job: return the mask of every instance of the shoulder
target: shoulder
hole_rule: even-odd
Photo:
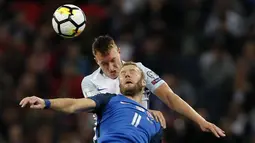
[[[92,97],[88,97],[91,99],[104,99],[102,100],[108,99],[108,100],[112,98],[112,97],[116,97],[117,95],[118,94],[106,93],[101,93],[99,94],[98,94]]]
[[[148,70],[151,70],[149,69],[140,62],[136,62],[136,64],[144,73],[145,75]]]
[[[144,68],[145,66],[140,62],[136,62],[136,65],[140,68]]]
[[[145,76],[145,77],[149,77],[153,79],[157,78],[159,76],[157,74],[150,69],[145,66],[140,62],[137,62],[136,64],[143,72]]]
[[[83,85],[92,84],[91,80],[91,76],[89,75],[90,76],[86,76],[82,79],[81,84]]]
[[[97,78],[97,77],[100,73],[100,68],[98,68],[98,69],[93,72],[93,73],[89,75],[84,77],[82,80],[81,84],[84,85],[93,85],[92,79],[93,80]]]
[[[83,78],[83,80],[81,82],[81,88],[84,96],[87,97],[93,96],[99,93],[97,89],[97,87],[94,83],[95,79],[97,79],[97,77],[98,77],[100,73],[100,69],[98,69],[91,74]]]
[[[96,103],[96,107],[95,112],[100,112],[106,107],[109,102],[114,96],[115,98],[117,94],[105,93],[103,94],[98,94],[94,96],[88,97],[88,98],[92,100]]]
[[[137,62],[136,65],[143,71],[145,78],[146,83],[146,87],[152,92],[154,93],[155,89],[156,89],[161,85],[166,82],[163,81],[165,80],[163,80],[153,71],[145,66],[140,62]]]

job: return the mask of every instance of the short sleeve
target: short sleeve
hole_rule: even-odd
[[[150,143],[161,143],[162,142],[163,132],[163,128],[161,127],[159,131],[152,137]]]
[[[154,92],[158,87],[164,83],[166,82],[160,78],[157,74],[148,68],[146,67],[141,63],[137,63],[137,66],[142,69],[143,72],[145,76],[146,84],[146,86],[153,94]]]
[[[98,94],[94,96],[90,97],[87,97],[90,99],[94,101],[95,101],[96,105],[96,108],[91,112],[98,114],[98,113],[102,113],[108,103],[111,99],[113,97],[117,95],[115,94],[111,94],[108,93],[104,94]]]
[[[90,97],[96,95],[101,93],[97,90],[97,89],[95,85],[93,84],[89,78],[89,76],[85,77],[84,77],[81,83],[81,87],[83,95],[85,98]]]

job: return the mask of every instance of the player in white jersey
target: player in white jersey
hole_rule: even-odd
[[[81,85],[83,93],[85,97],[90,97],[95,95],[99,93],[120,93],[119,82],[118,76],[121,68],[124,61],[120,60],[120,48],[118,48],[113,39],[109,36],[100,36],[96,38],[92,46],[92,51],[96,62],[100,67],[90,75],[86,76],[82,81]],[[156,74],[152,71],[140,63],[136,63],[139,68],[141,68],[144,73],[146,82],[146,87],[153,93],[157,96],[170,108],[184,115],[198,124],[203,131],[211,131],[216,137],[225,136],[224,132],[219,128],[213,124],[207,121],[202,117],[191,107],[177,95],[173,92],[169,86]],[[161,123],[164,128],[165,124],[164,118],[160,112],[156,111],[151,111],[155,118]],[[145,93],[142,105],[148,109],[148,104],[149,96]]]

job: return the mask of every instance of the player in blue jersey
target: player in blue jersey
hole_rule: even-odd
[[[135,63],[129,62],[124,64],[120,72],[119,81],[120,79],[120,90],[122,94],[118,94],[102,93],[89,98],[77,99],[60,98],[58,99],[42,99],[38,97],[27,97],[23,99],[20,103],[21,107],[25,107],[25,106],[30,104],[30,108],[37,109],[51,108],[55,110],[71,113],[82,111],[92,112],[97,114],[98,120],[97,131],[96,133],[98,138],[97,141],[99,143],[118,143],[122,142],[127,143],[160,143],[162,135],[162,129],[160,123],[156,122],[150,112],[146,108],[141,105],[142,101],[143,93],[146,84],[143,72]]]

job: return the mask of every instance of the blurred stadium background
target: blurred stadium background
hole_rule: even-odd
[[[38,1],[18,0],[0,0],[0,114],[0,143],[91,143],[93,134],[93,121],[90,115],[85,113],[74,115],[68,115],[51,111],[34,111],[27,109],[20,109],[18,103],[22,97],[35,95],[45,98],[67,97],[76,98],[83,97],[81,92],[80,83],[83,77],[89,74],[97,67],[93,59],[91,51],[91,45],[95,37],[101,34],[108,34],[115,38],[120,49],[123,60],[130,60],[139,61],[159,74],[172,88],[178,94],[189,103],[203,116],[223,128],[227,132],[227,137],[223,139],[217,139],[209,133],[202,133],[196,125],[180,115],[168,110],[155,96],[151,96],[151,108],[163,111],[169,127],[165,130],[164,143],[255,143],[255,26],[255,0],[76,0],[42,0]],[[54,32],[51,25],[52,14],[59,5],[71,3],[82,8],[87,16],[87,26],[84,32],[77,39],[63,39]]]

